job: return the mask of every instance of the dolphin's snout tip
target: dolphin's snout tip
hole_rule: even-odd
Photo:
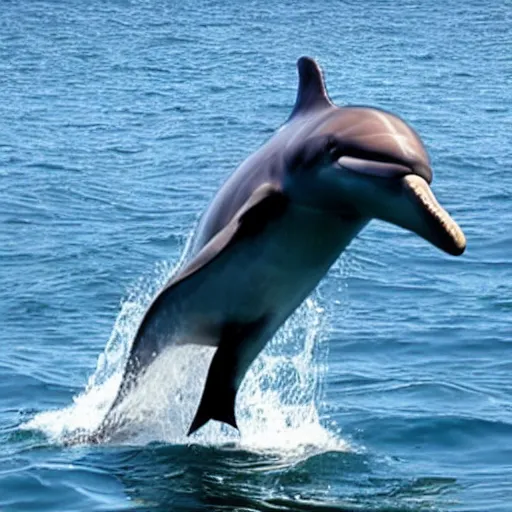
[[[463,254],[467,245],[466,238],[461,228],[443,207],[438,202],[428,184],[423,178],[417,175],[409,175],[403,178],[406,188],[412,196],[415,203],[420,207],[424,221],[418,233],[419,234],[445,252],[454,256],[459,256]]]
[[[458,238],[455,243],[444,249],[447,253],[454,256],[458,256],[462,255],[465,251],[467,246],[466,239],[462,231],[459,227],[459,234]]]

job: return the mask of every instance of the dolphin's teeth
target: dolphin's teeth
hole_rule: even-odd
[[[454,245],[454,248],[457,253],[462,253],[466,246],[466,242],[465,235],[457,224],[441,206],[438,202],[427,183],[424,179],[419,176],[410,174],[403,178],[406,185],[413,193],[416,198],[430,215],[432,219],[436,221],[441,229],[450,239]]]

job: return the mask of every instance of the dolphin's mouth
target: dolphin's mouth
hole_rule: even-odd
[[[432,183],[432,172],[429,166],[419,161],[411,161],[407,162],[393,159],[392,157],[377,152],[365,154],[364,156],[353,154],[348,154],[344,155],[337,160],[338,165],[346,169],[362,174],[385,178],[400,178],[412,173],[422,177],[428,183]]]
[[[414,174],[408,174],[402,178],[403,187],[408,197],[417,207],[420,211],[424,221],[422,227],[418,227],[414,230],[423,237],[444,251],[452,255],[461,255],[464,251],[466,247],[466,239],[464,234],[461,229],[448,213],[438,202],[428,184],[422,177]]]
[[[362,174],[385,178],[401,178],[411,173],[411,168],[405,165],[398,163],[387,162],[371,160],[348,156],[343,156],[338,159],[338,164],[343,168]]]

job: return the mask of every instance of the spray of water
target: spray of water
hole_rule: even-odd
[[[327,359],[327,345],[320,340],[326,316],[313,298],[309,298],[285,324],[253,364],[245,378],[237,397],[237,417],[240,433],[228,426],[211,421],[189,439],[186,434],[199,402],[214,348],[189,345],[170,347],[155,360],[136,389],[122,404],[119,414],[123,416],[123,428],[114,434],[111,441],[133,444],[145,444],[152,441],[161,441],[176,444],[196,443],[217,445],[234,444],[250,449],[294,449],[310,446],[325,449],[346,449],[347,445],[321,425],[317,406],[322,397],[322,381]],[[108,343],[84,392],[75,397],[72,404],[64,409],[40,413],[21,427],[42,430],[53,442],[61,442],[92,433],[98,428],[114,399],[121,380],[130,345],[140,322],[152,298],[179,266],[172,268],[166,264],[159,264],[153,278],[139,280],[123,302]]]

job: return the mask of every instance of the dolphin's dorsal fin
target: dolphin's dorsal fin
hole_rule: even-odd
[[[322,72],[316,61],[309,57],[301,57],[297,62],[299,78],[299,83],[296,101],[294,108],[290,117],[290,119],[296,115],[312,109],[324,108],[332,105],[326,90]]]

